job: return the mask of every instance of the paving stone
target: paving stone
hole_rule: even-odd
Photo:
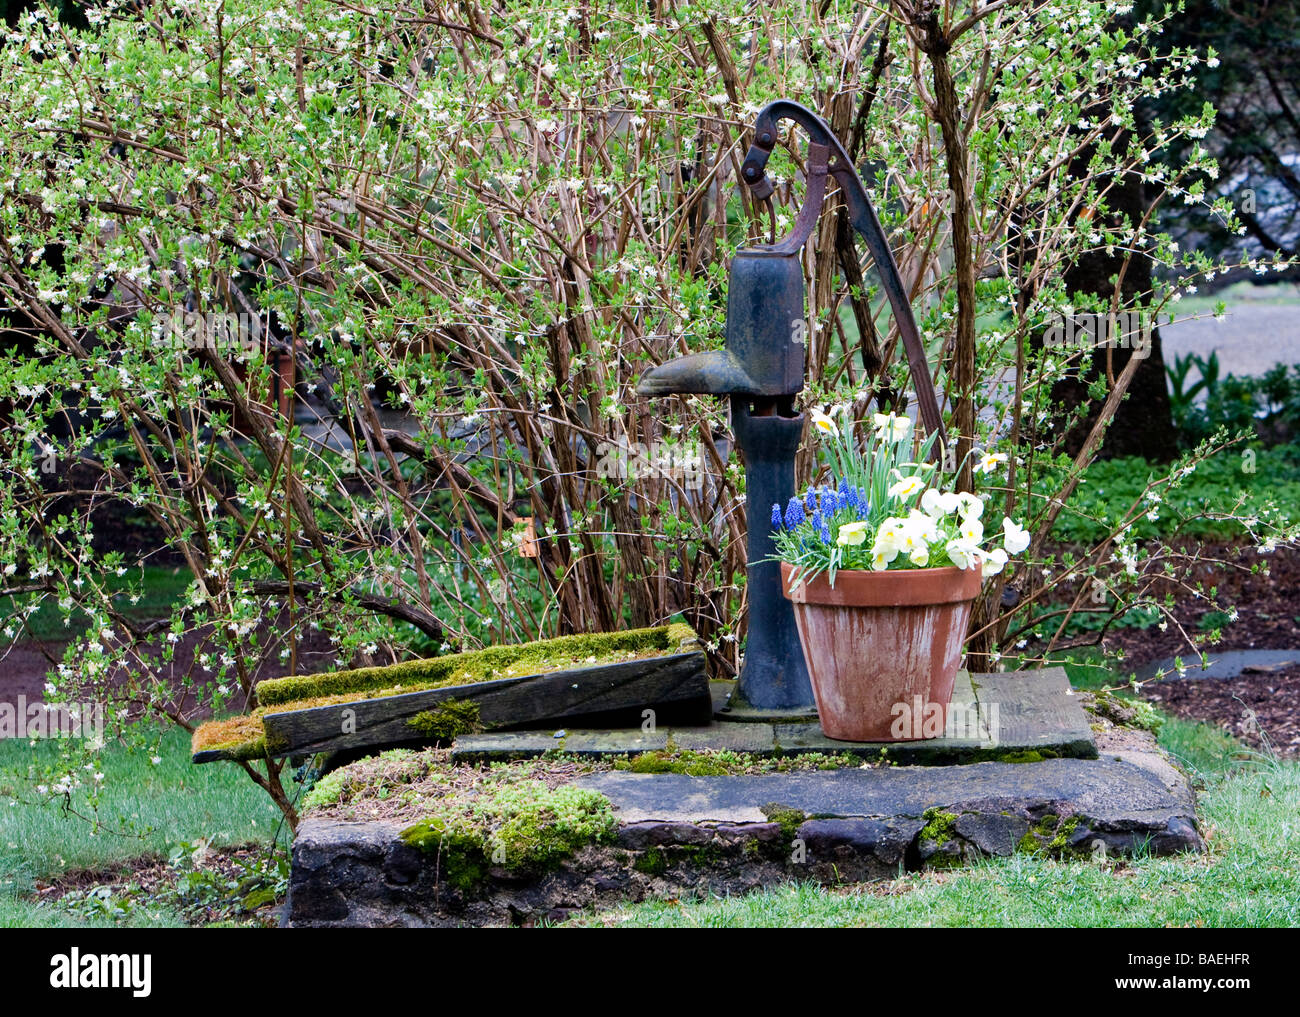
[[[1145,681],[1164,673],[1163,680],[1230,679],[1237,677],[1247,670],[1252,669],[1270,672],[1300,665],[1300,650],[1253,649],[1237,650],[1219,650],[1209,649],[1205,651],[1209,662],[1209,667],[1202,668],[1199,658],[1194,653],[1181,656],[1186,672],[1179,676],[1174,657],[1166,658],[1146,664],[1136,670],[1137,679]]]
[[[920,817],[929,809],[1029,816],[1051,811],[1055,815],[1080,815],[1115,829],[1162,831],[1173,817],[1194,817],[1193,798],[1186,785],[1173,791],[1152,771],[1115,759],[1090,760],[1061,758],[1030,764],[982,763],[945,767],[898,767],[718,777],[691,777],[677,774],[643,775],[618,770],[579,777],[577,785],[594,789],[610,797],[622,822],[667,821],[757,822],[767,818],[762,807],[775,803],[818,817]]]
[[[991,742],[1003,753],[1051,750],[1059,755],[1095,758],[1096,750],[1089,718],[1080,705],[1063,668],[1054,667],[1035,671],[979,674],[973,678],[981,715],[988,727]]]
[[[949,765],[1031,754],[1093,758],[1096,754],[1089,718],[1072,692],[1064,670],[1058,667],[1035,671],[994,674],[959,673],[949,713],[952,736],[897,743],[854,743],[828,739],[816,722],[766,724],[762,723],[716,722],[708,726],[660,728],[657,732],[569,730],[562,742],[550,731],[493,733],[461,736],[453,746],[453,760],[524,758],[557,749],[588,755],[620,755],[665,748],[669,736],[678,748],[696,751],[711,749],[755,754],[851,753],[872,761],[883,757],[899,765]]]
[[[654,732],[643,732],[639,729],[594,731],[558,729],[552,731],[503,732],[458,736],[452,750],[452,761],[524,759],[538,756],[550,751],[561,751],[578,755],[623,755],[666,749],[669,733],[665,728]],[[563,737],[555,737],[562,730]]]
[[[775,750],[774,727],[769,724],[717,723],[706,727],[695,727],[691,728],[675,727],[671,729],[671,737],[674,744],[681,750],[699,751],[707,749],[722,750],[759,755],[771,755]]]

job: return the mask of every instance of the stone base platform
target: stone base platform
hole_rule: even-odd
[[[945,736],[922,740],[881,743],[844,742],[826,738],[815,718],[803,723],[749,723],[730,720],[703,726],[656,726],[651,730],[619,730],[559,729],[463,735],[456,739],[452,758],[458,761],[499,761],[534,757],[553,751],[589,756],[614,756],[666,749],[671,745],[680,750],[728,750],[762,756],[813,753],[850,753],[872,761],[883,759],[899,764],[942,765],[988,761],[1022,762],[1054,757],[1097,758],[1089,717],[1080,706],[1062,667],[1032,671],[988,674],[960,672],[954,692]],[[722,708],[733,683],[714,682],[715,702]]]
[[[1032,851],[1067,857],[1201,850],[1191,789],[1146,733],[1126,730],[1113,747],[1104,743],[1098,759],[1053,758],[1021,764],[986,762],[938,767],[850,766],[842,769],[711,777],[607,771],[578,777],[573,783],[606,795],[620,824],[612,842],[585,845],[548,872],[526,876],[493,868],[470,890],[456,890],[439,871],[439,858],[410,846],[399,837],[405,823],[306,819],[296,835],[285,922],[290,927],[516,925],[651,898],[742,893],[799,879],[831,884],[898,877],[899,871],[950,866],[972,859]]]

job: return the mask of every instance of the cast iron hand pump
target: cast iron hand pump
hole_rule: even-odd
[[[725,715],[748,719],[804,716],[814,712],[813,698],[790,603],[783,595],[778,564],[765,560],[774,550],[768,518],[772,504],[785,505],[794,493],[794,461],[805,421],[793,404],[804,383],[804,280],[800,254],[820,215],[828,175],[836,178],[854,228],[862,235],[875,262],[907,355],[921,419],[927,431],[940,435],[933,451],[942,455],[943,427],[925,353],[893,255],[862,183],[843,147],[818,115],[790,100],[777,100],[760,111],[741,174],[756,199],[769,203],[774,189],[764,170],[777,141],[779,120],[790,119],[802,126],[811,137],[806,166],[806,196],[790,235],[773,244],[738,250],[731,264],[724,349],[677,358],[652,369],[641,379],[637,392],[649,396],[690,393],[730,396],[732,425],[745,462],[749,529],[747,543],[748,636],[737,690]]]

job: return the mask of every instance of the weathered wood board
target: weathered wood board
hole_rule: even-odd
[[[307,754],[397,743],[427,737],[427,725],[415,719],[453,704],[463,716],[469,703],[473,730],[485,731],[665,704],[698,701],[706,715],[711,703],[703,653],[697,651],[527,676],[523,676],[311,708],[268,713],[262,716],[268,753],[273,756]]]

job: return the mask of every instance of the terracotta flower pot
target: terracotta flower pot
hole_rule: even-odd
[[[941,734],[962,654],[972,603],[981,588],[981,570],[951,567],[878,571],[862,570],[837,571],[833,589],[825,573],[791,587],[793,565],[781,563],[783,590],[792,603],[823,730],[828,738],[850,741],[912,741]]]

